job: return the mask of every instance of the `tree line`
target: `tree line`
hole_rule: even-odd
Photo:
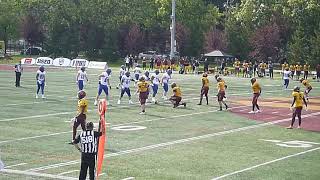
[[[147,50],[155,50],[163,53],[170,49],[171,0],[45,0],[0,0],[0,40],[4,40],[7,44],[8,40],[25,39],[30,46],[39,45],[46,49],[48,54],[54,56],[77,57],[80,53],[92,58],[113,59],[129,54],[135,54]],[[177,5],[176,10],[177,28],[176,32],[177,50],[184,56],[199,56],[204,53],[217,49],[222,50],[237,57],[242,60],[249,60],[282,62],[286,61],[291,63],[296,62],[315,64],[320,62],[320,6],[316,0],[227,0],[176,0]]]

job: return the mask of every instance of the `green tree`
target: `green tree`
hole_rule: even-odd
[[[15,1],[7,0],[0,0],[0,5],[1,9],[0,14],[0,40],[4,40],[5,44],[5,55],[7,51],[8,40],[9,41],[10,39],[14,39],[18,38],[19,20],[20,22],[19,16],[20,8],[19,4]]]

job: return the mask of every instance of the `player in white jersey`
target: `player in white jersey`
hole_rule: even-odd
[[[82,68],[78,71],[77,75],[76,82],[78,85],[79,91],[83,90],[84,89],[85,81],[87,81],[88,83],[89,80],[87,76],[87,74],[85,70],[85,67],[80,67]]]
[[[111,75],[112,70],[108,68],[107,70],[100,75],[99,76],[99,80],[98,93],[96,97],[96,99],[94,103],[95,107],[98,103],[98,101],[100,94],[101,96],[102,91],[104,91],[106,96],[107,104],[107,105],[111,104],[109,102],[109,87],[111,91],[111,87],[109,79]]]
[[[285,70],[283,72],[284,86],[285,89],[287,89],[289,84],[289,80],[291,75],[291,71],[289,71],[289,68],[285,68]]]
[[[137,82],[138,82],[142,72],[141,73],[141,69],[139,65],[137,65],[134,70],[133,73],[134,71],[135,83],[135,87]]]
[[[119,83],[117,87],[115,88],[118,89],[121,87],[121,80],[123,75],[124,77],[126,70],[124,69],[126,69],[124,65],[121,65],[121,67],[119,73]]]
[[[169,88],[169,81],[171,78],[172,70],[170,69],[165,73],[164,73],[161,79],[161,83],[163,87],[164,91],[163,93],[163,97],[161,97],[165,100],[167,100],[167,95]]]
[[[153,90],[152,101],[153,103],[157,104],[156,96],[158,92],[158,88],[160,83],[159,72],[160,74],[159,70],[155,70],[155,72],[156,73],[152,74],[151,79],[151,86]]]
[[[41,88],[41,94],[43,99],[45,98],[44,94],[45,82],[45,78],[46,80],[45,76],[46,74],[44,66],[41,66],[37,72],[36,77],[37,83],[37,87],[36,98],[38,98],[38,95]]]
[[[130,73],[128,70],[125,74],[125,75],[122,76],[121,81],[121,90],[120,97],[117,104],[121,104],[121,100],[125,92],[128,95],[129,99],[129,104],[133,104],[133,102],[131,100],[130,86],[130,82],[135,80],[131,79]]]

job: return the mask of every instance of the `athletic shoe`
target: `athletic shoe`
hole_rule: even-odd
[[[262,111],[261,110],[257,110],[256,113],[261,113]]]
[[[46,96],[42,95],[42,99],[45,99],[45,97]]]
[[[129,99],[129,104],[133,104],[134,103],[130,100]]]
[[[118,100],[117,104],[120,105],[121,104],[121,100]]]
[[[145,115],[145,112],[141,112],[138,114],[142,115]]]
[[[38,95],[36,94],[35,98],[38,99]]]
[[[95,107],[96,106],[97,106],[98,103],[96,99],[94,102]]]
[[[250,111],[249,114],[255,114],[257,112],[254,111]]]

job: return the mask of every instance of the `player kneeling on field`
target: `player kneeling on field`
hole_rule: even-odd
[[[74,139],[75,139],[78,126],[81,125],[83,131],[87,130],[86,129],[85,124],[86,126],[86,116],[88,109],[88,100],[84,97],[86,97],[86,95],[85,91],[81,90],[83,91],[79,91],[78,96],[79,100],[78,101],[78,109],[77,116],[74,118],[73,127],[72,142],[69,144],[73,144]]]
[[[293,98],[292,106],[289,108],[293,110],[291,126],[287,127],[287,129],[292,129],[295,121],[295,117],[298,116],[299,122],[298,128],[300,129],[301,125],[301,114],[303,107],[303,103],[305,104],[306,110],[307,108],[307,103],[304,97],[304,93],[302,92],[300,92],[300,88],[296,86],[295,86],[292,94]]]
[[[186,107],[186,103],[185,102],[181,102],[182,98],[182,93],[180,87],[178,87],[176,83],[172,83],[171,86],[171,87],[173,91],[173,97],[172,95],[170,99],[169,99],[172,103],[174,105],[173,108],[175,108],[179,106],[180,105],[184,105],[182,106]]]
[[[141,113],[139,114],[145,114],[145,105],[147,98],[148,100],[149,90],[149,83],[144,80],[146,79],[142,76],[141,78],[140,76],[139,82],[137,84],[138,90],[137,88],[137,93],[139,93],[139,99],[141,106]]]

